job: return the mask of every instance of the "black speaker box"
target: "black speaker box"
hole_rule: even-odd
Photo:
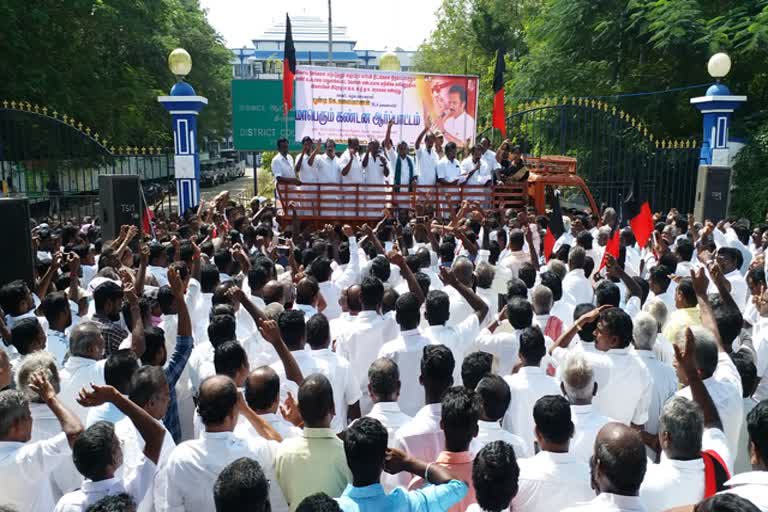
[[[706,165],[701,165],[698,170],[694,215],[697,221],[711,220],[715,222],[726,218],[728,212],[730,195],[731,171],[730,167],[726,167]]]
[[[141,231],[142,219],[142,207],[140,179],[138,175],[99,175],[100,214],[102,238],[106,240],[115,239],[119,234],[121,225],[136,225]]]
[[[0,219],[2,219],[3,233],[0,237],[0,254],[2,254],[2,264],[0,264],[0,286],[18,279],[24,280],[30,288],[34,290],[34,278],[33,274],[34,260],[31,237],[29,203],[26,198],[0,198]]]

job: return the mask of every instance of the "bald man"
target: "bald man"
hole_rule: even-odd
[[[262,297],[266,305],[274,303],[285,304],[284,297],[284,289],[282,283],[276,280],[271,280],[262,288]]]
[[[280,378],[273,368],[266,366],[261,366],[250,373],[245,382],[245,400],[249,407],[271,425],[284,439],[301,435],[301,430],[293,425],[279,414],[280,396]],[[250,424],[247,429],[252,430]],[[250,434],[256,435],[255,431]]]
[[[260,436],[250,436],[246,439],[235,436],[233,432],[241,412],[255,425],[261,421],[250,409],[239,405],[238,390],[233,380],[226,376],[216,375],[204,380],[199,388],[198,401],[198,411],[205,427],[199,438],[181,443],[173,450],[165,468],[161,469],[163,488],[159,492],[160,496],[157,504],[160,510],[214,510],[213,494],[211,490],[219,474],[228,464],[242,457],[250,457],[258,462],[268,479],[274,482],[274,445]],[[271,485],[269,495],[273,511],[287,511],[287,504],[279,486]]]
[[[644,445],[638,432],[623,424],[612,422],[605,425],[599,432],[595,441],[594,453],[591,462],[592,487],[599,496],[585,504],[564,509],[561,512],[642,512],[646,510],[639,500],[639,489],[646,473],[647,461]]]
[[[459,325],[464,320],[475,313],[474,309],[454,286],[447,285],[443,290],[448,294],[450,301],[450,311],[449,318],[445,325],[450,327],[454,327]],[[474,265],[467,257],[459,257],[454,260],[450,273],[461,284],[474,290]]]

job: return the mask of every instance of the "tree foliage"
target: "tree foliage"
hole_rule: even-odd
[[[5,79],[0,84],[0,99],[25,100],[66,113],[120,144],[170,143],[169,117],[157,100],[157,96],[167,94],[174,80],[167,68],[167,55],[174,47],[184,47],[193,56],[193,67],[188,79],[198,93],[209,98],[209,104],[201,116],[200,124],[203,134],[225,133],[229,124],[229,102],[230,55],[221,38],[209,24],[197,0],[66,0],[55,2],[27,2],[20,0],[0,0],[0,54]]]

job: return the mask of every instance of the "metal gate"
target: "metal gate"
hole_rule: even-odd
[[[169,193],[175,190],[174,181],[173,156],[157,146],[116,146],[100,134],[65,114],[27,102],[3,101],[0,105],[0,177],[3,195],[29,197],[32,216],[43,216],[54,212],[66,217],[96,216],[98,211],[98,175],[103,174],[138,174],[142,179],[142,184],[148,204],[152,205],[167,197],[167,201],[160,202],[161,208],[172,205]]]
[[[659,140],[647,126],[619,108],[602,101],[562,97],[515,105],[514,112],[506,118],[508,139],[521,147],[524,153],[534,156],[561,155],[574,157],[578,160],[577,173],[584,178],[597,202],[603,206],[619,207],[636,174],[643,194],[649,199],[655,212],[675,207],[682,212],[693,211],[699,155],[697,139]]]

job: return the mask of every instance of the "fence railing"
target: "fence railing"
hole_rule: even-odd
[[[451,216],[465,200],[476,202],[486,209],[517,208],[524,206],[528,199],[526,183],[490,186],[474,185],[397,186],[362,184],[306,184],[298,185],[279,183],[276,190],[278,205],[278,215],[281,220],[288,220],[293,214],[294,208],[300,220],[327,222],[334,219],[362,222],[380,219],[384,208],[416,209],[418,205],[439,218]]]

